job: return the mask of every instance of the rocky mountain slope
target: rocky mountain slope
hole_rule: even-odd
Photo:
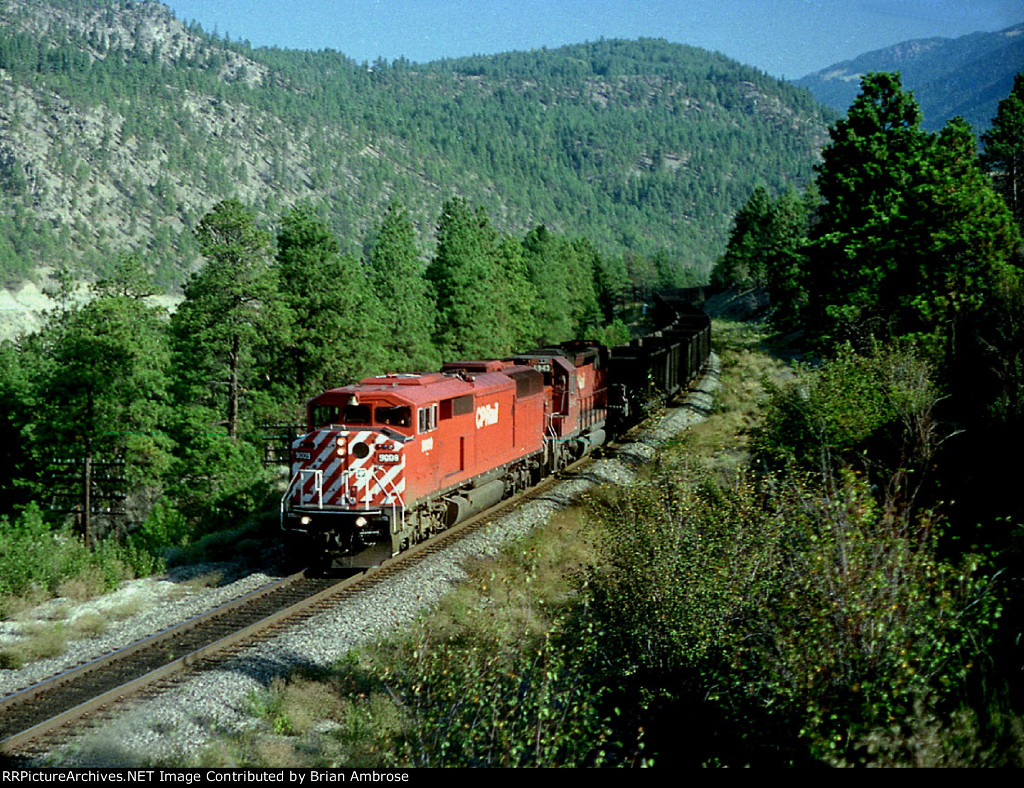
[[[139,252],[164,286],[177,287],[198,258],[189,230],[216,201],[234,195],[249,203],[269,226],[294,202],[310,201],[327,215],[347,250],[358,254],[388,201],[399,198],[409,208],[421,232],[420,244],[428,254],[440,203],[455,193],[485,208],[501,230],[520,233],[537,223],[587,236],[611,253],[668,254],[680,265],[704,272],[721,249],[732,214],[759,182],[775,189],[807,183],[830,117],[804,93],[722,56],[661,41],[606,41],[557,49],[414,65],[407,62],[358,64],[338,53],[255,49],[221,39],[176,19],[166,6],[151,0],[0,0],[0,283],[14,289],[46,269],[68,264],[84,278],[101,275],[120,252]]]

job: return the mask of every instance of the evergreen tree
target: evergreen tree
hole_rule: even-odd
[[[991,129],[981,136],[984,147],[982,162],[993,174],[999,192],[1011,210],[1018,224],[1024,231],[1024,73],[1018,73],[1015,78],[1013,87],[1009,96],[1000,102],[996,116],[993,120]]]
[[[384,363],[382,348],[385,336],[381,320],[381,313],[362,266],[353,256],[341,254],[338,240],[308,206],[303,205],[293,209],[283,217],[278,237],[277,268],[279,292],[290,320],[288,336],[281,348],[269,348],[267,375],[286,383],[285,406],[300,414],[303,401],[326,388],[335,387],[380,371]]]
[[[802,247],[806,242],[808,227],[808,206],[794,191],[789,190],[773,201],[765,188],[757,187],[735,217],[726,252],[717,262],[712,272],[711,284],[719,289],[732,288],[742,289],[758,288],[767,289],[773,311],[773,322],[780,327],[792,327],[806,300],[804,287]]]
[[[801,314],[807,302],[806,280],[804,274],[806,263],[805,248],[816,194],[809,190],[803,198],[793,190],[787,190],[773,203],[771,215],[771,231],[769,235],[769,250],[764,261],[765,285],[769,294],[772,313],[772,321],[780,330],[797,329]]]
[[[38,417],[37,388],[33,383],[33,359],[38,357],[38,341],[22,338],[18,346],[7,340],[0,342],[0,515],[7,515],[31,500],[33,483],[38,476],[38,464],[31,461],[30,450],[31,429],[34,424],[33,416]]]
[[[612,287],[610,280],[602,281],[602,258],[592,243],[585,239],[570,240],[552,233],[542,224],[526,234],[522,244],[529,280],[537,290],[536,320],[538,329],[545,342],[556,342],[583,337],[587,330],[601,323],[602,311],[597,297],[604,283]]]
[[[223,426],[234,442],[239,434],[243,415],[243,394],[255,387],[255,361],[260,347],[265,344],[276,345],[286,322],[279,300],[275,278],[269,266],[270,238],[266,232],[257,227],[254,216],[236,199],[219,202],[197,225],[195,232],[200,247],[207,260],[206,265],[191,277],[185,288],[185,298],[176,311],[172,324],[182,402],[205,409],[209,415],[194,414],[206,427]]]
[[[433,286],[437,308],[435,342],[444,360],[496,357],[512,351],[508,339],[507,315],[500,310],[497,287],[502,272],[497,270],[495,248],[497,237],[483,209],[471,210],[462,198],[453,198],[444,203],[437,227],[437,246],[435,256],[427,270],[427,277]]]
[[[726,251],[716,263],[711,276],[711,285],[720,289],[731,287],[742,289],[765,286],[766,280],[766,268],[764,260],[771,221],[772,202],[766,188],[759,186],[753,192],[748,200],[735,215]]]
[[[631,292],[629,274],[625,259],[621,256],[600,255],[595,270],[595,289],[604,324],[610,324],[616,319],[616,307],[625,303]]]
[[[118,256],[112,275],[95,283],[92,288],[94,295],[101,298],[106,297],[121,297],[139,300],[163,293],[162,289],[154,284],[139,255],[135,254],[122,254]]]
[[[568,242],[570,253],[570,281],[569,302],[574,323],[574,338],[586,338],[586,331],[601,324],[601,311],[598,298],[599,292],[599,283],[600,255],[593,243],[584,238],[576,238]],[[675,267],[663,260],[666,264],[666,274],[670,276],[669,270],[675,271]]]
[[[572,339],[574,334],[573,315],[568,307],[571,288],[571,270],[565,254],[566,250],[545,226],[539,225],[527,233],[522,242],[528,276],[537,293],[536,322],[543,341],[551,343]]]
[[[919,128],[920,113],[912,97],[902,90],[897,74],[872,74],[864,78],[862,90],[846,118],[831,129],[832,144],[824,151],[817,184],[822,200],[810,236],[808,281],[810,329],[822,338],[864,341],[872,334],[880,337],[913,334],[932,344],[934,350],[949,350],[954,324],[977,307],[987,288],[994,285],[1019,242],[1008,213],[980,172],[970,131],[962,121],[952,121],[940,135],[930,135]]]
[[[950,355],[958,351],[953,345],[965,322],[972,322],[1012,274],[1009,265],[1020,242],[1019,232],[1006,205],[995,192],[978,162],[976,141],[967,122],[957,118],[948,123],[935,140],[929,167],[917,187],[907,195],[904,211],[908,221],[904,236],[917,265],[907,267],[905,279],[895,281],[900,291],[900,310],[906,317],[905,327],[941,337]]]
[[[156,484],[170,466],[170,442],[163,433],[169,418],[169,349],[162,311],[131,295],[104,295],[63,316],[57,342],[52,345],[52,360],[39,386],[37,422],[34,431],[34,453],[39,463],[70,462],[74,473],[64,475],[71,488],[63,491],[74,498],[87,544],[92,538],[92,509],[111,504],[103,501],[96,481],[102,474],[103,463],[124,462],[125,482],[132,488]]]
[[[496,279],[500,287],[500,302],[498,306],[505,316],[503,322],[507,334],[505,339],[511,351],[518,351],[534,347],[538,341],[538,331],[534,313],[538,300],[538,293],[529,278],[520,242],[511,236],[505,234],[499,239],[495,254],[500,276]]]
[[[822,201],[811,237],[813,244],[810,262],[810,313],[813,329],[827,336],[852,338],[881,329],[895,305],[883,303],[881,288],[900,264],[906,250],[899,229],[903,201],[921,172],[929,141],[927,134],[920,129],[921,112],[912,97],[903,91],[897,74],[867,74],[862,83],[862,91],[845,117],[830,130],[832,143],[823,150],[817,185]]]
[[[380,324],[383,330],[383,346],[389,370],[397,371],[425,371],[435,369],[440,365],[440,357],[433,345],[434,306],[431,301],[412,222],[405,207],[393,201],[386,209],[384,217],[375,229],[367,256],[372,286],[381,307]]]

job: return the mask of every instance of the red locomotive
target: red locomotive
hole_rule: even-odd
[[[593,450],[605,441],[609,418],[625,415],[635,397],[628,382],[609,374],[617,351],[624,353],[621,368],[637,375],[636,345],[613,350],[588,342],[572,342],[504,359],[448,363],[438,373],[389,375],[364,379],[358,384],[329,390],[312,399],[307,406],[308,433],[292,444],[292,477],[281,503],[281,524],[292,549],[321,569],[334,562],[347,567],[370,567],[524,488]],[[678,351],[665,363],[677,389],[697,373],[678,369]],[[643,382],[646,388],[654,378],[645,374]],[[658,387],[662,394],[671,394],[670,387]]]

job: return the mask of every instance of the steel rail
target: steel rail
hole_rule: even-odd
[[[11,754],[23,749],[32,742],[127,698],[156,683],[197,667],[204,661],[245,641],[258,639],[261,633],[272,630],[289,620],[299,618],[328,602],[373,586],[484,527],[495,517],[539,495],[559,479],[555,474],[519,494],[506,499],[421,543],[414,545],[380,566],[348,578],[330,580],[328,587],[178,656],[171,654],[156,667],[143,670],[126,681],[118,683],[81,702],[69,702],[59,713],[36,715],[43,718],[13,732],[7,720],[16,709],[23,715],[29,705],[49,694],[71,694],[88,690],[80,687],[101,671],[114,671],[131,659],[171,644],[186,634],[203,626],[209,626],[307,578],[304,571],[271,583],[185,621],[4,697],[0,701],[0,753]],[[585,458],[562,469],[560,474],[575,470],[590,458]]]
[[[254,640],[290,620],[313,614],[318,607],[373,586],[488,525],[494,518],[542,495],[549,487],[593,461],[596,457],[589,455],[566,466],[537,484],[488,508],[404,551],[380,566],[351,577],[329,582],[328,586],[226,634],[212,639],[180,656],[169,655],[159,666],[144,670],[126,681],[118,683],[79,703],[70,703],[58,713],[33,722],[25,728],[11,732],[4,731],[4,723],[13,709],[22,709],[48,693],[70,693],[75,684],[87,681],[91,675],[114,667],[205,626],[212,626],[217,620],[242,611],[309,578],[301,572],[266,585],[185,621],[33,685],[0,698],[0,753],[13,754],[35,740],[54,732],[159,682],[198,667],[200,663],[247,641]],[[637,425],[604,448],[620,447],[641,425]]]

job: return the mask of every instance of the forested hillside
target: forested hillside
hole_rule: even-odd
[[[684,278],[701,278],[724,242],[731,215],[757,183],[773,190],[809,182],[828,118],[807,94],[716,54],[660,41],[602,41],[557,49],[413,65],[407,62],[357,64],[340,53],[253,49],[180,23],[164,5],[146,0],[1,0],[0,10],[0,272],[8,286],[35,275],[39,266],[77,265],[85,279],[109,273],[118,252],[138,252],[162,285],[176,289],[200,257],[189,230],[219,199],[237,196],[272,221],[299,200],[323,207],[346,252],[358,253],[393,198],[405,203],[423,242],[431,237],[438,204],[453,195],[484,207],[501,230],[520,233],[541,222],[562,233],[587,235],[606,253],[659,254]]]

